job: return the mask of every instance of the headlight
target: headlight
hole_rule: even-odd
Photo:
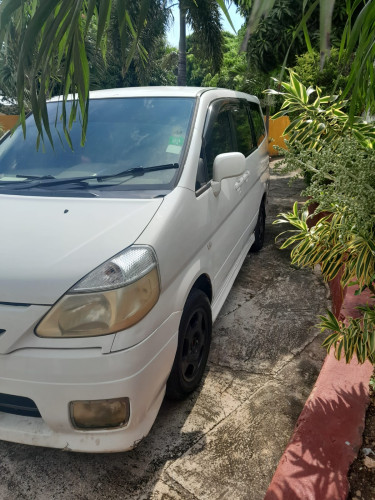
[[[130,327],[138,322],[150,311],[157,301],[160,291],[156,257],[154,252],[149,246],[132,246],[96,268],[69,290],[51,309],[36,328],[36,335],[43,337],[52,337],[61,338],[94,336],[110,334]]]

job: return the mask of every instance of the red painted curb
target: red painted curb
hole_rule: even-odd
[[[292,437],[281,459],[265,496],[265,500],[333,500],[346,499],[349,491],[347,476],[350,465],[356,457],[362,441],[365,413],[369,401],[368,392],[368,383],[374,368],[370,362],[360,365],[355,361],[347,365],[343,359],[339,363],[331,353],[327,356],[315,385],[298,420]],[[359,302],[359,298],[354,296],[354,291],[352,287],[347,292],[341,314],[348,315]]]

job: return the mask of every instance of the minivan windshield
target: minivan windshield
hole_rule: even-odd
[[[117,196],[127,196],[127,191],[167,192],[173,188],[178,172],[191,123],[195,99],[174,97],[135,97],[123,98],[90,99],[89,116],[85,146],[80,146],[81,126],[79,115],[73,125],[70,133],[73,149],[69,146],[65,138],[60,118],[61,114],[61,103],[53,102],[47,104],[53,143],[53,148],[47,138],[37,151],[38,132],[32,115],[26,121],[26,139],[23,138],[22,130],[18,128],[13,135],[4,139],[0,145],[0,193],[29,194],[60,196],[60,192],[74,191],[74,196],[90,192],[97,196],[112,196],[115,190]]]

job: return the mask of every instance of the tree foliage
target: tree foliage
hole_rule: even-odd
[[[296,29],[303,20],[304,16],[304,0],[276,0],[272,8],[267,15],[259,20],[249,39],[246,49],[250,61],[265,73],[269,73],[280,68],[283,63],[294,65],[296,56],[305,52],[306,48],[305,33],[312,48],[319,51],[319,9],[313,9],[310,16],[305,21],[305,26],[298,31]],[[339,45],[346,18],[345,13],[345,0],[337,0],[332,14],[333,24],[333,30],[331,36],[331,43]],[[247,19],[251,18],[256,2],[247,8],[247,2],[239,2],[241,10]]]
[[[364,147],[375,149],[375,129],[373,124],[367,122],[360,117],[355,117],[351,122],[348,114],[343,111],[347,101],[340,100],[338,95],[329,95],[323,96],[320,87],[311,87],[307,88],[299,80],[295,72],[289,71],[289,82],[276,80],[278,86],[283,88],[283,92],[268,88],[267,93],[271,95],[281,95],[284,100],[280,111],[272,117],[277,118],[284,115],[290,116],[292,121],[285,131],[285,135],[290,134],[289,143],[293,144],[298,141],[306,148],[319,151],[326,145],[339,140],[348,132],[352,133]]]
[[[356,282],[361,288],[371,287],[374,293],[373,283],[375,274],[375,247],[373,231],[361,231],[360,227],[348,228],[350,215],[346,207],[331,207],[332,212],[317,222],[313,227],[309,227],[308,221],[309,215],[305,208],[301,213],[298,209],[298,203],[296,202],[291,213],[285,213],[279,214],[280,218],[273,223],[279,224],[287,222],[294,228],[293,233],[281,246],[281,250],[292,246],[291,255],[291,261],[294,265],[313,268],[317,264],[321,265],[322,274],[326,280],[332,280],[343,270],[341,281],[343,287]]]
[[[296,56],[296,63],[292,69],[297,75],[300,82],[307,87],[319,87],[324,95],[336,94],[343,91],[347,84],[350,69],[348,65],[344,66],[339,63],[339,48],[332,48],[329,59],[327,59],[323,68],[320,68],[320,55],[317,50],[307,51],[302,54]]]
[[[308,227],[308,210],[298,211],[298,205],[296,201],[292,212],[279,214],[280,218],[275,223],[290,223],[294,229],[293,234],[282,244],[281,248],[293,247],[291,253],[291,260],[293,264],[305,267],[313,267],[317,264],[321,266],[322,274],[327,281],[335,278],[342,270],[341,282],[342,286],[358,285],[361,292],[367,287],[375,295],[375,242],[374,225],[364,230],[359,226],[350,226],[350,215],[348,211],[348,205],[340,206],[331,205],[331,214],[318,221],[313,227]],[[322,344],[329,351],[333,346],[335,355],[339,360],[344,354],[346,362],[350,362],[356,353],[359,362],[363,363],[368,359],[375,364],[375,308],[369,304],[360,308],[364,314],[361,319],[349,318],[347,324],[337,320],[329,310],[325,316],[320,316],[320,327],[322,331],[331,330],[330,334]]]
[[[70,123],[74,120],[79,107],[82,120],[82,142],[84,141],[88,115],[88,95],[90,84],[90,63],[87,52],[88,39],[95,25],[95,40],[96,50],[100,51],[105,61],[107,53],[109,30],[112,16],[116,16],[118,36],[120,43],[122,76],[124,77],[132,63],[139,82],[143,79],[140,61],[145,65],[150,55],[146,46],[154,44],[155,35],[150,28],[156,10],[165,10],[167,4],[164,0],[61,0],[3,0],[0,4],[0,45],[4,48],[7,58],[12,48],[9,41],[12,36],[12,30],[15,26],[18,34],[17,47],[17,62],[16,77],[17,97],[20,109],[21,121],[25,133],[25,111],[29,101],[41,139],[46,135],[52,141],[47,115],[46,100],[54,93],[57,86],[62,97],[62,119],[64,132],[68,140]],[[188,13],[188,18],[202,42],[200,47],[206,51],[215,68],[221,59],[220,45],[216,42],[221,35],[218,26],[219,16],[218,5],[227,17],[228,15],[224,0],[181,0],[181,4],[190,3],[191,7]],[[73,105],[70,117],[67,116],[65,104],[69,93],[77,97]],[[208,24],[211,18],[214,23]]]
[[[321,68],[323,68],[326,60],[330,53],[331,45],[335,38],[335,28],[337,22],[332,23],[336,7],[339,19],[345,19],[344,31],[338,30],[339,48],[339,63],[344,67],[350,63],[350,70],[347,84],[343,93],[343,98],[351,95],[349,114],[352,121],[356,110],[360,107],[366,110],[375,109],[375,71],[374,67],[375,51],[375,2],[371,0],[341,0],[316,0],[310,3],[301,0],[302,6],[302,17],[300,22],[293,27],[292,43],[290,46],[291,50],[294,42],[303,34],[309,52],[313,51],[313,41],[309,33],[308,24],[314,17],[319,7],[319,33]],[[251,36],[256,38],[256,32],[263,22],[271,18],[280,0],[253,0],[239,0],[241,8],[248,8],[250,13],[247,32],[244,41],[243,47],[246,48]],[[289,48],[283,63],[284,69],[288,58]],[[280,2],[281,9],[284,2]]]
[[[349,115],[342,110],[344,103],[331,96],[323,96],[318,92],[310,99],[314,92],[312,86],[308,89],[299,82],[295,74],[290,72],[290,82],[282,82],[284,102],[280,115],[288,110],[295,116],[287,132],[291,134],[288,151],[284,154],[286,167],[281,171],[297,172],[309,179],[309,185],[303,194],[309,197],[308,203],[315,202],[318,207],[315,212],[325,215],[316,224],[310,227],[307,210],[299,211],[296,203],[292,213],[281,214],[276,223],[290,223],[293,227],[292,235],[283,243],[282,248],[292,247],[291,256],[293,264],[310,267],[319,264],[325,279],[331,280],[341,273],[341,283],[343,287],[357,285],[359,294],[368,287],[375,295],[375,177],[374,173],[375,151],[375,125],[357,117],[350,121]],[[348,363],[355,353],[361,363],[368,359],[375,363],[375,351],[373,347],[375,308],[369,304],[363,311],[365,315],[362,320],[350,318],[347,325],[334,319],[331,313],[321,317],[321,330],[334,329],[333,333],[325,340],[324,346],[329,350],[333,345],[337,358],[344,354]]]
[[[205,61],[213,71],[218,71],[221,65],[222,59],[222,30],[219,5],[216,0],[179,0],[180,31],[179,50],[178,77],[178,85],[186,85],[186,73],[187,69],[186,64],[186,24],[190,25],[193,31],[195,50],[197,56]],[[222,4],[225,9],[225,4],[223,0]]]
[[[167,47],[164,34],[167,28],[171,12],[159,0],[152,0],[150,4],[146,19],[146,24],[139,37],[139,42],[147,52],[147,64],[139,54],[135,53],[128,68],[124,72],[124,62],[126,58],[126,47],[124,53],[119,32],[118,17],[112,12],[108,25],[105,53],[98,49],[96,44],[97,34],[97,25],[93,23],[86,39],[86,48],[90,71],[90,89],[114,88],[144,85],[166,85],[175,83],[174,64],[168,65],[168,54],[172,51]],[[134,1],[130,12],[133,18],[137,18],[139,7]],[[130,36],[129,27],[127,27],[127,36]]]
[[[23,125],[29,88],[31,106],[40,134],[50,136],[45,101],[58,87],[63,95],[62,114],[64,129],[68,135],[69,121],[65,109],[65,101],[70,92],[78,98],[71,111],[73,120],[79,106],[82,118],[82,141],[84,137],[87,122],[88,94],[90,83],[90,62],[87,55],[87,40],[92,24],[97,25],[95,47],[105,57],[107,49],[108,29],[112,14],[116,16],[122,56],[122,71],[124,76],[132,62],[137,60],[146,64],[148,53],[142,33],[148,28],[148,12],[154,3],[165,9],[164,0],[48,0],[2,0],[0,7],[0,43],[9,56],[11,49],[12,30],[15,26],[20,38],[16,39],[17,63],[16,79],[17,93]],[[236,0],[237,5],[248,14],[249,23],[245,43],[251,35],[248,55],[258,66],[268,71],[280,63],[290,39],[298,46],[304,41],[310,52],[316,44],[318,20],[317,13],[319,8],[319,34],[321,59],[322,63],[329,52],[331,41],[335,41],[335,29],[341,29],[344,11],[347,22],[340,40],[339,55],[340,63],[352,62],[347,84],[342,96],[351,96],[350,115],[352,119],[360,101],[362,108],[368,108],[375,103],[375,81],[373,64],[375,53],[375,2],[370,0],[365,4],[363,0],[315,0],[311,2],[300,0]],[[198,17],[190,20],[202,37],[201,47],[208,51],[208,58],[214,66],[220,59],[220,48],[212,42],[219,33],[212,23],[210,30],[202,29],[208,22],[203,22],[205,10],[215,13],[214,18],[218,19],[218,4],[227,16],[225,0],[181,0],[181,6],[186,2],[201,9]],[[135,69],[142,67],[139,63],[133,62]],[[300,51],[292,47],[291,53]]]
[[[194,43],[196,48],[196,56],[207,61],[210,66],[215,72],[219,70],[222,62],[223,53],[222,48],[222,29],[219,6],[215,0],[189,0],[190,7],[187,13],[187,22],[192,26]],[[181,0],[185,2],[186,0]]]
[[[77,94],[77,99],[74,103],[70,118],[66,116],[65,99],[62,104],[62,118],[64,130],[68,138],[68,124],[75,116],[79,106],[82,118],[82,141],[84,141],[88,115],[89,69],[85,41],[92,22],[97,24],[96,41],[97,45],[105,54],[105,44],[107,37],[107,29],[112,8],[117,11],[119,31],[123,53],[127,52],[123,68],[126,70],[136,53],[145,60],[147,54],[139,39],[141,30],[144,26],[151,0],[140,0],[137,19],[132,19],[131,14],[132,2],[125,0],[106,1],[84,0],[46,0],[40,1],[28,0],[21,2],[17,0],[3,0],[0,5],[0,45],[7,41],[11,24],[17,26],[20,39],[17,72],[17,95],[20,108],[22,124],[25,132],[25,91],[27,87],[26,76],[30,83],[30,100],[36,125],[42,138],[45,133],[52,142],[46,107],[46,100],[54,90],[56,83],[51,76],[61,74],[59,81],[61,92],[66,99],[69,93]],[[5,44],[7,51],[9,45]]]
[[[0,51],[0,93],[3,98],[12,101],[16,101],[17,97],[17,62],[20,49],[20,35],[13,21],[11,21],[7,37]],[[25,99],[27,103],[29,100],[27,96],[30,86],[28,79],[28,75],[25,75]]]
[[[220,71],[214,72],[206,60],[199,57],[199,52],[196,51],[195,40],[193,36],[188,37],[187,76],[188,85],[227,88],[262,96],[263,91],[268,87],[268,77],[255,68],[251,68],[245,54],[239,52],[241,37],[225,32],[223,34],[223,59]]]
[[[163,3],[157,0],[151,0],[145,22],[145,26],[140,35],[139,41],[147,52],[148,56],[147,65],[142,57],[136,52],[126,72],[123,70],[129,48],[123,49],[120,36],[117,16],[112,12],[108,22],[104,51],[97,47],[98,24],[94,18],[89,26],[85,39],[85,46],[90,74],[89,88],[92,89],[121,87],[141,85],[166,85],[175,83],[175,64],[174,60],[177,56],[174,49],[168,48],[164,37],[170,18],[170,11]],[[9,30],[9,35],[0,53],[0,94],[13,102],[17,102],[17,64],[21,41],[20,26],[12,24]],[[51,76],[51,80],[55,82],[55,86],[50,85],[50,96],[60,94],[63,69],[62,63],[56,73]],[[26,73],[24,93],[24,102],[26,110],[31,108],[30,91],[30,80]],[[133,2],[130,7],[130,15],[134,18],[138,17],[140,2]],[[127,37],[131,36],[130,27],[125,27]]]
[[[269,13],[268,16],[260,20],[255,31],[250,38],[247,47],[247,54],[251,62],[265,73],[269,73],[280,68],[291,44],[294,30],[302,16],[302,2],[298,0],[276,0],[274,7]],[[293,43],[292,49],[286,62],[287,64],[294,61],[294,55],[306,50],[302,32],[300,32]],[[314,19],[313,28],[314,32],[318,27],[318,21]],[[247,16],[250,17],[251,9]]]

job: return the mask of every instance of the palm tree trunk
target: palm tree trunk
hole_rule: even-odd
[[[178,59],[178,75],[177,82],[179,86],[186,86],[186,10],[182,7],[180,2],[179,14],[180,24],[179,48]]]

